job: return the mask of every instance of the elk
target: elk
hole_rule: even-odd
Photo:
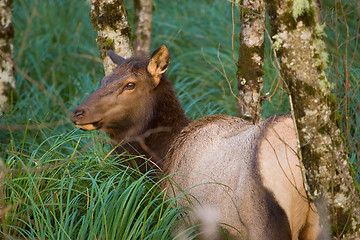
[[[219,222],[234,238],[259,239],[317,239],[320,233],[319,218],[315,205],[307,200],[297,154],[297,140],[292,119],[288,116],[271,117],[255,126],[239,118],[222,115],[215,115],[191,122],[183,111],[173,88],[165,73],[170,63],[169,50],[162,44],[149,58],[142,56],[134,56],[126,60],[109,50],[109,56],[118,66],[107,76],[102,79],[101,86],[72,111],[71,120],[76,126],[85,130],[101,130],[109,134],[114,141],[124,143],[123,148],[131,154],[141,154],[153,159],[160,168],[164,169],[166,174],[172,174],[172,179],[181,187],[173,192],[169,190],[169,194],[180,194],[184,191],[202,205],[211,206],[219,214]],[[170,183],[166,182],[163,186],[168,190]]]

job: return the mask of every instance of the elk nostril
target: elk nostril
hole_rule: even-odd
[[[79,106],[75,108],[74,108],[71,113],[70,115],[70,119],[74,124],[78,124],[78,123],[83,121],[86,117],[88,114],[88,110],[85,108],[87,107]]]
[[[72,117],[79,118],[80,118],[84,116],[85,112],[82,110],[74,110],[72,115],[74,116]]]

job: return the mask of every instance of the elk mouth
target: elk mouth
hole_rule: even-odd
[[[100,126],[101,120],[98,121],[90,123],[83,123],[75,122],[75,126],[82,129],[82,130],[86,130],[90,131],[95,130],[100,128]]]

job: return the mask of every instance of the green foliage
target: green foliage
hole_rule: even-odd
[[[193,119],[203,116],[219,113],[233,115],[237,115],[237,100],[232,91],[237,94],[237,85],[235,76],[237,69],[236,64],[232,58],[231,37],[232,32],[231,15],[231,5],[220,0],[214,1],[205,1],[196,3],[191,1],[179,3],[175,1],[169,1],[161,0],[157,2],[153,18],[154,24],[152,38],[152,49],[163,43],[169,47],[171,55],[171,66],[168,75],[174,82],[179,97],[187,114]],[[237,24],[234,39],[238,39],[239,28]],[[234,50],[237,56],[239,47],[236,45]],[[240,23],[236,14],[235,22]]]
[[[154,183],[148,173],[144,175],[126,166],[120,157],[107,156],[108,148],[103,146],[98,140],[95,135],[81,134],[76,130],[67,134],[55,135],[46,140],[51,148],[45,148],[45,142],[28,154],[9,153],[5,160],[7,169],[6,180],[1,183],[1,188],[6,190],[5,206],[12,205],[12,211],[7,216],[7,231],[10,236],[20,236],[27,239],[172,239],[171,233],[180,221],[183,211],[175,205],[175,201],[166,197],[164,192],[159,190],[158,185]]]

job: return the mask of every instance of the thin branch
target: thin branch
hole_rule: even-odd
[[[146,132],[141,135],[136,136],[124,139],[124,142],[131,142],[135,141],[138,142],[145,152],[146,152],[157,162],[161,161],[161,158],[150,148],[146,145],[145,141],[146,137],[147,139],[150,135],[162,132],[167,132],[171,130],[170,128],[166,127],[158,127],[156,128],[147,130]],[[155,165],[160,169],[156,164]]]
[[[225,70],[224,66],[220,57],[220,54],[219,49],[220,45],[219,45],[217,53],[217,57],[221,65],[222,69],[223,70],[221,70],[209,61],[206,57],[202,48],[202,53],[203,57],[206,62],[207,63],[211,66],[226,79],[227,82],[232,95],[237,99],[239,98],[235,94],[232,89],[231,82],[228,78]]]

